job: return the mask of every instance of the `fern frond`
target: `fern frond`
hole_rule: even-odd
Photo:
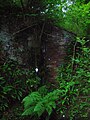
[[[46,110],[49,115],[51,115],[52,111],[53,111],[51,106],[47,106],[49,107],[46,107]]]
[[[35,106],[38,101],[42,100],[42,99],[41,95],[37,92],[32,92],[31,94],[24,98],[22,102],[24,103],[24,108],[26,109],[31,106]]]
[[[54,90],[54,91],[47,94],[43,99],[44,101],[48,101],[46,100],[50,101],[54,101],[58,99],[60,95],[61,91],[57,89],[58,90]]]
[[[48,90],[46,86],[46,85],[42,86],[38,89],[38,91],[41,95],[43,97],[47,94]]]
[[[55,109],[56,108],[56,104],[55,101],[51,101],[49,102],[47,107],[50,106]]]
[[[33,92],[29,95],[23,99],[24,106],[25,110],[23,114],[24,115],[28,115],[37,114],[39,118],[46,110],[50,116],[51,112],[52,114],[53,109],[57,108],[56,107],[56,99],[57,101],[62,93],[63,95],[63,91],[57,89],[53,91],[49,93],[48,93],[42,97],[42,94],[41,96],[42,92],[41,94],[39,92],[41,91],[35,92]]]
[[[34,113],[35,112],[39,115],[37,116],[41,116],[45,110],[45,108],[42,102],[40,102],[37,104],[36,105],[34,109]]]
[[[34,105],[33,107],[30,107],[23,112],[22,116],[26,115],[26,116],[35,114],[33,113],[34,109]]]
[[[28,108],[30,105],[31,104],[30,99],[30,95],[26,97],[25,97],[22,102],[24,105],[25,110],[28,109]]]

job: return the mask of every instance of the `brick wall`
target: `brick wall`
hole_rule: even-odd
[[[66,34],[68,34],[67,32],[63,30],[56,27],[51,27],[51,30],[49,27],[49,33],[45,33],[47,35],[46,42],[46,55],[45,59],[46,65],[46,74],[48,75],[47,79],[51,82],[53,82],[51,83],[55,82],[55,78],[57,73],[56,70],[59,66],[61,64],[64,62],[64,59],[66,55],[66,47],[68,44],[69,41],[70,43],[70,38],[69,40],[67,36],[66,38]],[[48,32],[48,30],[46,31]]]

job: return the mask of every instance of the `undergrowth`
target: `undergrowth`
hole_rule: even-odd
[[[89,49],[86,45],[86,43],[90,41],[85,41],[87,40],[77,38],[74,46],[74,50],[73,55],[68,63],[64,65],[61,65],[58,69],[58,73],[56,79],[58,81],[58,85],[59,85],[57,89],[53,89],[53,91],[49,92],[49,90],[43,95],[38,91],[30,93],[30,94],[23,99],[24,107],[24,111],[22,115],[38,116],[39,119],[41,115],[46,112],[48,113],[48,116],[46,116],[45,120],[49,120],[50,118],[51,113],[55,110],[57,115],[59,116],[66,117],[66,116],[71,120],[78,117],[79,119],[79,117],[83,119],[87,118],[89,114],[90,110],[90,88],[90,67],[90,47]],[[78,49],[79,52],[77,52],[77,50],[75,49]],[[78,44],[78,48],[77,48],[77,44]]]
[[[0,111],[2,112],[6,110],[6,108],[9,108],[9,105],[12,104],[13,104],[13,102],[21,101],[23,97],[27,94],[28,94],[28,90],[30,92],[37,89],[37,88],[40,83],[40,78],[39,78],[36,76],[34,71],[32,70],[27,69],[23,68],[20,67],[17,62],[9,60],[9,61],[4,63],[0,65]]]

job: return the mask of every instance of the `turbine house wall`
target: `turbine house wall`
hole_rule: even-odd
[[[64,63],[64,59],[66,55],[66,51],[68,48],[69,43],[70,45],[71,39],[71,34],[64,30],[54,26],[50,26],[52,27],[48,29],[50,29],[49,31],[51,32],[47,33],[44,34],[47,34],[46,43],[46,59],[45,57],[46,63],[46,72],[48,75],[48,80],[52,82],[52,83],[55,82],[56,73],[57,73],[56,71],[59,66],[63,63]]]
[[[19,30],[19,31],[15,29],[15,32],[13,29],[13,32],[10,32],[10,26],[9,26],[5,24],[1,25],[0,33],[0,37],[1,45],[2,49],[0,49],[0,63],[2,63],[2,61],[13,60],[17,62],[21,65],[29,69],[33,67],[34,69],[37,68],[38,68],[38,75],[41,77],[43,84],[46,79],[53,82],[55,81],[56,71],[57,67],[64,62],[64,58],[66,55],[66,49],[71,40],[71,38],[70,40],[71,34],[64,30],[46,23],[42,32],[42,25],[36,25],[29,28],[30,27],[26,27],[26,29]],[[17,25],[18,24],[14,25],[17,26]],[[13,34],[14,33],[16,34]]]

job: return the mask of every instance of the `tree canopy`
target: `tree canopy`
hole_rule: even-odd
[[[16,7],[20,8],[23,12],[22,14],[29,16],[34,16],[34,17],[38,16],[39,20],[44,20],[49,19],[53,20],[53,22],[54,24],[67,30],[76,34],[76,35],[81,37],[86,36],[89,30],[90,22],[90,4],[89,0],[46,0],[48,1],[42,0],[5,0],[3,3],[3,0],[0,0],[0,6],[1,10],[3,10],[11,6],[11,9],[15,7]],[[19,14],[19,11],[18,12]]]

